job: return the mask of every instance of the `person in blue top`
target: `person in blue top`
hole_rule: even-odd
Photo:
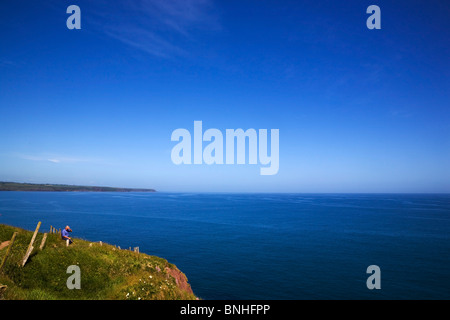
[[[68,240],[70,245],[72,243],[73,243],[72,239],[69,236],[69,232],[73,232],[72,231],[69,226],[67,226],[62,230],[61,235],[62,239],[64,240]]]

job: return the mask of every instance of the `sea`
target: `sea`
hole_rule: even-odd
[[[49,192],[0,192],[0,223],[34,230],[38,222],[42,222],[40,232],[48,232],[50,227],[63,228],[68,225],[73,229],[72,236],[92,241],[102,241],[125,249],[139,247],[140,252],[161,257],[176,265],[187,277],[195,294],[204,300],[340,300],[393,299],[397,300],[450,299],[450,194],[281,194],[185,193]],[[379,289],[368,284],[377,282]]]

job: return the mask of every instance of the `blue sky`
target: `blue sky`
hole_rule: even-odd
[[[4,0],[0,6],[0,180],[9,181],[155,188],[160,191],[331,192],[450,192],[450,40],[450,5],[444,1],[277,1],[143,0],[114,2],[101,0],[45,1]],[[176,143],[169,140],[174,129],[185,128],[193,132],[194,120],[202,120],[204,129],[280,129],[279,173],[272,176],[260,176],[260,165],[174,165],[169,154]],[[374,3],[381,8],[381,30],[368,30],[366,8]],[[77,4],[81,10],[81,30],[67,30],[67,6]]]

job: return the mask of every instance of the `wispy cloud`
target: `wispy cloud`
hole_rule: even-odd
[[[174,55],[183,55],[185,51],[165,40],[156,34],[141,28],[133,26],[121,27],[116,27],[112,26],[104,30],[105,34],[127,45],[135,48],[144,52],[155,56],[167,58]]]
[[[186,42],[193,40],[195,31],[217,29],[218,23],[217,17],[213,12],[213,5],[211,0],[139,0],[131,2],[103,3],[97,12],[99,16],[97,28],[106,35],[136,49],[155,56],[167,58],[176,56],[185,55],[187,51],[183,49]]]
[[[98,159],[78,157],[57,156],[53,154],[52,155],[44,154],[40,155],[20,154],[16,154],[15,156],[21,159],[32,161],[51,162],[56,164],[63,163],[73,163],[88,162],[92,163],[101,161]]]
[[[17,66],[17,63],[14,62],[9,60],[1,60],[0,62],[0,66]]]
[[[142,0],[137,2],[138,4],[138,9],[146,14],[147,16],[157,20],[162,24],[175,31],[187,36],[192,28],[208,25],[209,26],[214,25],[216,21],[215,17],[210,12],[213,3],[209,0]]]

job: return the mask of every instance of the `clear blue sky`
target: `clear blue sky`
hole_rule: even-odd
[[[111,1],[102,0],[44,1],[2,0],[0,7],[0,180],[9,181],[155,188],[162,191],[331,192],[450,192],[450,4],[446,1],[322,0],[308,1],[263,1],[157,0]],[[263,177],[259,173],[260,165],[174,165],[170,156],[174,143],[170,139],[172,131],[178,128],[193,130],[193,120],[202,120],[204,129],[280,129],[280,167],[277,175]],[[381,8],[381,30],[368,30],[366,8],[373,3]],[[68,30],[66,9],[73,3],[81,8],[81,30]]]

